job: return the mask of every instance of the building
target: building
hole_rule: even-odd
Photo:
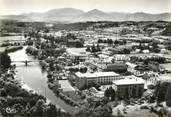
[[[171,76],[166,74],[163,74],[159,75],[159,81],[162,82],[167,82],[171,83]]]
[[[74,59],[75,60],[85,61],[86,60],[88,55],[87,54],[84,48],[70,48],[69,50],[69,47],[66,51],[68,55]]]
[[[127,65],[123,63],[116,63],[114,64],[107,64],[105,69],[103,70],[106,71],[111,71],[119,73],[125,73],[127,70]]]
[[[121,54],[117,54],[113,56],[115,57],[113,59],[116,61],[129,61],[130,59],[130,57],[126,55]]]
[[[144,80],[141,78],[139,78],[133,75],[129,76],[128,75],[125,79],[117,80],[113,81],[113,84],[117,93],[117,96],[122,99],[125,98],[137,98],[141,97],[144,91]]]
[[[67,47],[75,47],[80,48],[78,47],[83,47],[84,43],[84,42],[78,39],[74,39],[76,40],[68,40],[67,43]]]
[[[149,72],[144,74],[143,77],[143,79],[147,81],[147,82],[151,84],[156,85],[156,84],[159,80],[159,74],[157,72],[149,71]]]
[[[93,85],[94,83],[97,84],[103,85],[108,84],[112,84],[112,81],[118,80],[123,78],[118,74],[114,72],[100,72],[88,73],[84,73],[76,72],[75,75],[76,81],[76,85],[79,89]]]
[[[159,72],[160,71],[160,67],[158,62],[151,61],[147,63],[149,64],[148,65],[150,69],[156,72]]]
[[[137,65],[133,63],[127,62],[126,63],[127,67],[127,71],[137,76],[137,75],[141,74],[135,69],[137,66]]]

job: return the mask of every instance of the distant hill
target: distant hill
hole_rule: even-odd
[[[43,15],[43,18],[48,21],[52,21],[50,20],[55,21],[71,21],[71,20],[79,15],[83,14],[84,12],[78,9],[68,8],[64,8],[60,9],[57,9],[51,10],[47,12],[46,11]]]
[[[97,9],[92,9],[94,10],[89,11],[77,16],[74,21],[79,21],[77,22],[82,21],[107,21],[105,20],[109,21],[112,21],[113,19],[111,15],[102,11],[101,11]]]
[[[23,21],[42,21],[51,22],[49,21],[58,22],[76,22],[95,21],[156,21],[160,20],[165,21],[171,21],[171,13],[152,14],[140,12],[134,13],[129,13],[111,12],[109,13],[101,11],[97,9],[94,9],[90,11],[86,12],[83,11],[79,9],[69,8],[62,8],[60,9],[56,9],[50,10],[46,12],[42,13],[32,13],[16,15],[12,15],[0,16],[1,19],[9,19]]]

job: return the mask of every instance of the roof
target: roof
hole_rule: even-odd
[[[147,49],[143,50],[143,53],[147,53],[151,52]]]
[[[139,78],[133,75],[129,76],[128,76],[124,79],[113,81],[113,84],[118,85],[127,85],[140,84],[144,84],[144,80],[141,78]]]
[[[68,40],[68,42],[80,42],[80,40],[79,39],[75,39],[75,41],[73,38],[72,40]]]
[[[107,68],[127,68],[127,65],[125,64],[120,63],[122,64],[119,63],[116,63],[114,64],[109,64],[108,63]]]
[[[67,52],[72,55],[74,56],[78,56],[85,57],[86,56],[85,52],[86,54],[85,48],[67,48]],[[85,54],[82,54],[83,53]]]
[[[131,67],[134,68],[138,65],[128,62],[126,62],[126,66],[127,65]]]
[[[78,56],[85,57],[87,55],[79,53],[72,51],[68,51],[68,53],[74,56]]]
[[[141,39],[152,39],[154,38],[148,37],[141,37]]]
[[[160,75],[159,77],[160,81],[167,81],[171,82],[171,76],[167,75]]]
[[[99,54],[98,56],[102,58],[107,58],[110,57],[104,54]]]
[[[119,54],[115,54],[114,57],[129,57],[127,55]]]
[[[97,77],[110,76],[117,76],[120,75],[114,72],[97,72],[91,73],[87,72],[89,73],[84,73],[76,72],[75,75],[77,75],[79,77],[88,77],[86,78],[91,77]]]

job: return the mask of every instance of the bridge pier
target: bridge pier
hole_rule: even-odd
[[[25,63],[26,67],[28,65],[28,61],[26,59]]]

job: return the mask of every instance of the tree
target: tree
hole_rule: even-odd
[[[42,117],[44,113],[45,105],[43,104],[45,104],[44,100],[40,99],[36,102],[35,106],[33,106],[30,110],[32,114],[32,116],[39,116],[40,117],[41,116]]]
[[[83,47],[83,46],[82,42],[78,41],[76,43],[76,48],[78,48]]]
[[[54,105],[50,103],[48,106],[49,106],[48,110],[47,111],[47,116],[52,117],[56,117],[57,113],[57,111],[55,105]]]
[[[1,52],[0,59],[0,65],[1,65],[5,68],[9,68],[11,64],[11,60],[9,54],[8,56],[7,52],[3,52],[2,54]]]
[[[96,52],[96,48],[94,44],[93,45],[91,48],[91,51],[94,52]]]
[[[98,39],[98,43],[103,43],[103,40],[102,39]]]
[[[61,66],[57,64],[56,64],[55,68],[57,71],[62,70]]]
[[[158,104],[159,103],[163,101],[165,101],[165,97],[166,95],[167,89],[170,83],[166,82],[162,82],[164,83],[158,83],[156,86],[155,93],[157,100]]]
[[[166,49],[171,50],[171,45],[167,45],[166,48]]]
[[[18,93],[20,91],[20,87],[14,83],[10,82],[6,82],[4,85],[4,89],[5,89],[8,95],[15,96],[17,91]]]
[[[113,44],[113,40],[111,39],[107,39],[107,43],[109,44]]]
[[[33,45],[33,40],[29,39],[28,39],[26,43],[28,44],[26,45],[31,45],[29,46]]]
[[[49,67],[50,71],[54,71],[55,70],[54,63],[52,62],[50,62]]]
[[[78,38],[74,35],[75,34],[70,33],[69,32],[66,36],[67,39],[73,39],[74,40]]]
[[[91,51],[90,46],[87,46],[86,51],[89,52]]]
[[[54,36],[50,35],[49,39],[52,47],[54,47],[54,44],[55,40]]]
[[[87,71],[87,67],[83,67],[85,68],[80,68],[80,72],[82,73],[86,73]]]
[[[107,88],[104,93],[104,95],[105,97],[109,97],[110,95],[109,89]]]
[[[168,87],[166,95],[165,99],[166,97],[166,102],[167,106],[170,106],[171,108],[171,83]]]
[[[2,97],[6,97],[7,95],[7,93],[5,89],[3,87],[0,91],[0,96]]]
[[[116,39],[114,42],[115,45],[118,45],[119,43],[118,39],[117,41]]]
[[[123,29],[120,31],[120,35],[125,35],[129,33],[130,31],[131,30]]]
[[[110,87],[106,89],[104,95],[106,97],[111,98],[112,102],[115,98],[115,90],[111,87]]]
[[[128,42],[124,39],[123,42],[124,45]]]
[[[112,101],[116,100],[115,99],[115,91],[111,86],[109,89],[110,96]]]
[[[85,107],[80,109],[81,110],[76,111],[76,114],[75,112],[74,117],[112,117],[111,113],[112,115],[112,108],[109,106],[105,104],[106,105],[102,106],[101,105],[96,107],[92,106]],[[94,106],[94,103],[93,104]]]
[[[103,105],[105,106],[97,107],[95,110],[96,116],[94,117],[111,117],[112,112],[112,108],[109,106],[107,105]]]
[[[96,51],[100,51],[101,50],[99,44],[97,44],[96,49]]]
[[[24,37],[27,38],[27,34],[24,34]]]
[[[125,54],[130,54],[130,50],[125,48],[123,50],[124,55]]]
[[[171,23],[167,26],[166,27],[165,29],[162,33],[162,35],[169,36],[171,36]]]

